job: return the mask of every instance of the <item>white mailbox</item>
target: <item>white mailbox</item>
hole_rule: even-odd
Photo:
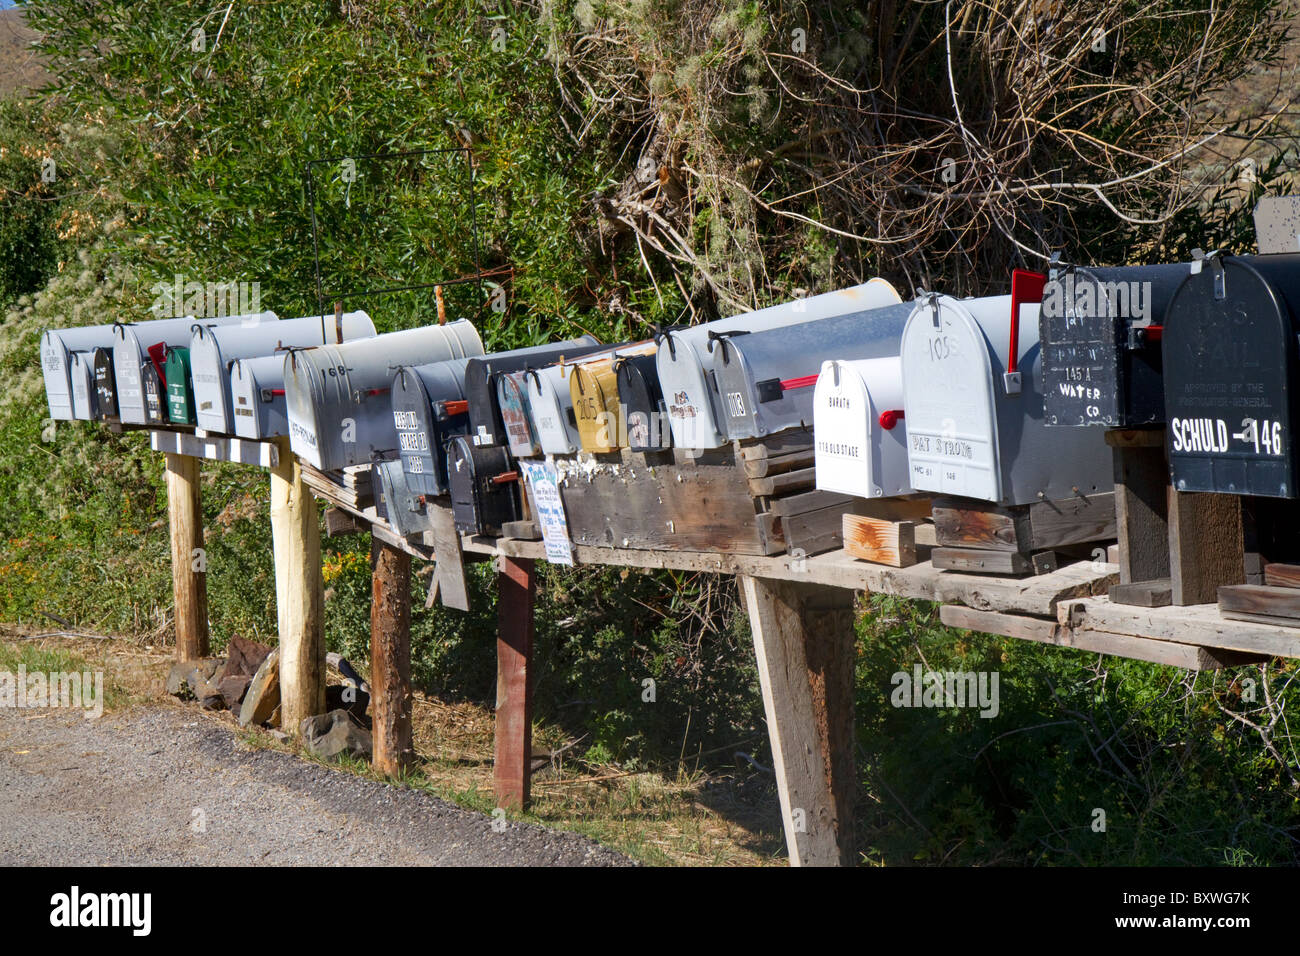
[[[565,455],[575,454],[581,447],[568,379],[569,366],[552,365],[524,373],[524,383],[528,414],[540,449],[544,454]]]
[[[694,326],[666,330],[660,336],[656,361],[674,446],[699,450],[720,447],[727,442],[726,418],[712,376],[714,338],[731,333],[756,332],[859,312],[900,302],[900,296],[891,284],[881,278],[873,278],[864,284]]]
[[[241,437],[260,440],[288,435],[284,380],[284,355],[274,355],[234,360],[231,369],[231,405],[235,434]]]
[[[61,330],[48,330],[43,333],[40,345],[42,368],[50,417],[57,420],[71,420],[82,416],[75,414],[72,375],[73,353],[83,353],[82,363],[89,361],[88,356],[96,347],[111,347],[114,342],[112,325],[103,325]]]
[[[197,322],[193,327],[189,347],[197,427],[210,432],[234,434],[234,416],[232,410],[231,368],[235,360],[272,355],[277,351],[375,337],[374,324],[363,310],[343,314],[341,318],[313,316],[243,327],[212,327]]]
[[[398,450],[398,437],[393,417],[390,392],[394,373],[399,366],[418,365],[483,355],[483,344],[471,322],[464,320],[386,334],[341,345],[325,345],[285,354],[284,363],[285,397],[290,440],[294,453],[322,471],[370,462],[377,455],[384,458]]]
[[[1018,322],[1012,322],[1012,296],[964,299],[929,294],[917,300],[902,336],[903,403],[906,416],[911,484],[917,490],[1014,505],[1109,490],[1113,485],[1112,460],[1101,429],[1046,427],[1040,383],[1039,303],[1020,304]]]
[[[146,424],[150,421],[142,375],[143,364],[150,361],[148,348],[157,344],[173,347],[190,347],[193,327],[197,324],[213,327],[246,326],[278,321],[275,312],[268,312],[200,319],[193,317],[156,320],[129,324],[119,323],[113,326],[113,362],[120,419],[123,424]]]
[[[814,389],[814,429],[816,486],[820,489],[867,498],[892,497],[911,493],[903,398],[901,358],[895,356],[861,360],[829,360],[823,364]]]
[[[72,413],[70,417],[81,420],[94,420],[98,418],[97,405],[97,397],[94,380],[94,351],[76,351],[69,355],[69,372],[71,384]]]

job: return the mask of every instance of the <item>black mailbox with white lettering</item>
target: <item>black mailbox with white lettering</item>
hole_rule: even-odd
[[[447,446],[449,482],[454,524],[457,530],[464,533],[481,534],[499,530],[505,523],[520,520],[520,506],[518,476],[507,449],[500,446],[475,446],[470,436],[460,435],[451,438]]]
[[[1237,257],[1212,254],[1198,260],[1169,303],[1164,330],[1164,384],[1172,485],[1180,491],[1296,498],[1296,457],[1292,432],[1296,406],[1296,379],[1299,368],[1296,310],[1300,305],[1300,254]]]
[[[1162,328],[1169,301],[1190,270],[1186,264],[1103,268],[1088,268],[1069,265],[1054,269],[1044,289],[1040,313],[1041,368],[1045,423],[1050,426],[1090,426],[1124,428],[1162,423],[1165,419],[1162,374]]]
[[[112,348],[99,347],[93,350],[93,377],[95,393],[95,403],[97,416],[105,421],[118,422],[118,407]]]

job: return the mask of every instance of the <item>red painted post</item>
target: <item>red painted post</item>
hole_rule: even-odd
[[[523,809],[528,805],[530,795],[532,702],[529,675],[534,633],[535,560],[501,556],[498,567],[499,605],[497,650],[498,654],[498,676],[494,760],[494,789],[497,807]]]

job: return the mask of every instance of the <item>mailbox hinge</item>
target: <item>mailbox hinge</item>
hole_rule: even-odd
[[[1224,300],[1226,296],[1225,278],[1221,252],[1217,249],[1206,252],[1197,248],[1192,250],[1191,274],[1196,275],[1200,273],[1204,265],[1208,262],[1213,273],[1214,289],[1214,296],[1216,300]]]

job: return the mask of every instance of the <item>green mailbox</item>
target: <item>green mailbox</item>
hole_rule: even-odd
[[[173,424],[192,425],[196,422],[190,367],[190,352],[188,347],[172,347],[167,350],[165,369],[168,417]]]

